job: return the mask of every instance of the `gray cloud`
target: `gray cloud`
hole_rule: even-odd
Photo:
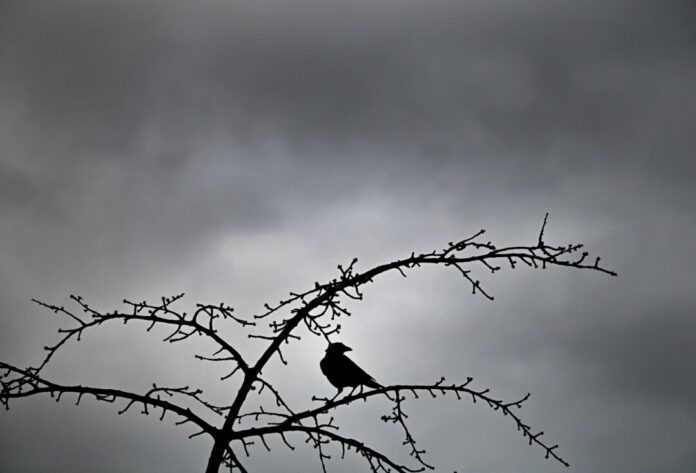
[[[497,299],[493,304],[473,297],[455,274],[432,272],[383,280],[370,289],[343,337],[356,348],[356,357],[385,382],[471,376],[509,398],[532,391],[529,420],[556,437],[572,463],[584,471],[690,471],[694,457],[691,394],[694,327],[694,160],[696,12],[690,2],[389,2],[110,2],[5,2],[0,5],[0,240],[0,358],[31,364],[58,324],[27,302],[31,296],[58,302],[74,291],[107,308],[126,297],[149,298],[184,291],[194,300],[229,300],[243,313],[332,275],[334,266],[357,255],[363,268],[487,228],[491,239],[507,244],[533,240],[546,210],[551,212],[549,239],[564,242],[579,239],[621,273],[618,279],[567,272],[516,272],[483,278]],[[132,416],[124,420],[101,406],[73,409],[39,401],[4,413],[0,431],[0,470],[140,471],[146,469],[190,471],[205,459],[207,444],[185,441],[185,432]],[[468,405],[458,408],[409,403],[423,443],[440,467],[469,471],[559,471],[492,414]],[[190,361],[127,332],[97,337],[102,354],[86,360],[77,348],[56,365],[54,374],[146,387],[152,376],[188,382],[189,376],[223,398],[226,390]],[[315,367],[323,348],[316,339],[289,352],[291,366],[272,369],[295,403],[307,403],[307,391],[325,393],[327,386]],[[318,468],[312,456],[256,455],[250,467],[271,472],[282,458],[287,472]],[[387,438],[353,417],[346,424],[375,443]],[[377,423],[375,411],[366,410],[364,419]],[[336,470],[358,468],[352,460]],[[306,387],[293,382],[299,376],[308,379]],[[126,342],[132,359],[121,355]]]

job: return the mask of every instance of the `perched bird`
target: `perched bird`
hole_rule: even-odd
[[[337,388],[338,392],[334,398],[340,395],[343,389],[347,387],[353,388],[353,390],[359,386],[365,386],[373,388],[383,387],[378,383],[367,373],[345,355],[345,352],[353,350],[341,342],[329,344],[324,357],[319,364],[322,372],[333,386]]]

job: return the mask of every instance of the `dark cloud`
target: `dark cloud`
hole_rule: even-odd
[[[603,382],[608,386],[615,386],[619,395],[644,399],[648,402],[658,402],[674,406],[681,405],[685,407],[691,403],[691,394],[696,386],[696,378],[689,366],[695,355],[693,345],[693,335],[696,331],[696,322],[691,312],[684,308],[678,307],[676,314],[669,301],[665,301],[645,314],[634,314],[629,323],[612,322],[586,326],[587,334],[571,333],[567,346],[572,350],[567,356],[592,366],[603,375]]]
[[[622,143],[647,125],[656,101],[668,101],[673,85],[688,87],[695,72],[690,56],[694,41],[684,17],[690,15],[687,6],[656,9],[649,3],[604,5],[592,4],[582,9],[540,2],[523,9],[512,5],[500,8],[440,2],[426,9],[412,4],[397,9],[394,4],[329,7],[306,2],[312,14],[300,14],[301,8],[266,3],[231,6],[215,2],[204,8],[99,2],[69,6],[38,5],[10,16],[7,37],[26,29],[43,32],[16,42],[7,54],[10,87],[26,101],[35,126],[42,125],[56,132],[58,144],[81,128],[78,145],[90,159],[105,146],[112,155],[134,157],[132,146],[148,129],[174,141],[217,132],[227,134],[237,142],[265,142],[270,134],[289,144],[378,142],[402,154],[408,147],[438,143],[458,154],[482,140],[488,148],[501,145],[531,158],[561,140]]]
[[[425,271],[406,280],[386,278],[371,288],[344,336],[362,363],[387,382],[430,379],[432,373],[474,378],[510,398],[532,391],[529,421],[555,435],[572,462],[587,471],[690,471],[695,453],[690,394],[696,386],[689,369],[694,335],[694,161],[696,9],[687,1],[381,2],[118,2],[90,1],[0,3],[0,358],[31,363],[56,326],[28,302],[30,296],[59,301],[75,291],[108,308],[126,297],[142,298],[187,291],[193,299],[229,300],[243,312],[332,275],[334,265],[358,255],[363,268],[487,228],[493,240],[509,243],[534,240],[545,211],[551,211],[549,239],[563,242],[581,239],[621,274],[618,279],[566,272],[516,272],[485,279],[497,302],[473,298],[455,274]],[[133,417],[111,424],[112,413],[93,405],[84,413],[31,403],[5,414],[0,433],[0,470],[140,471],[146,469],[192,470],[206,454],[206,444],[185,441],[181,431]],[[441,466],[462,471],[557,471],[502,421],[471,405],[457,409],[410,403],[424,442]],[[100,339],[104,356],[87,360],[71,351],[54,374],[100,376],[109,371],[120,381],[143,387],[153,375],[177,377],[184,360],[153,357],[150,345],[121,332]],[[293,380],[305,376],[312,394],[327,389],[315,366],[323,347],[316,340],[289,352],[291,367],[273,370],[294,401],[305,404],[308,393]],[[283,461],[287,471],[318,467],[299,454]],[[99,366],[120,353],[126,339],[134,361]],[[279,456],[254,459],[259,471],[278,469]],[[390,436],[367,428],[365,437],[375,443]],[[362,425],[351,417],[347,425],[359,433]],[[47,438],[46,423],[61,429]],[[202,370],[191,365],[189,375],[203,377]],[[452,448],[452,434],[465,441]]]

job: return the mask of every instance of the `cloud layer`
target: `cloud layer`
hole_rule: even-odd
[[[549,241],[583,241],[621,275],[616,279],[574,272],[512,272],[484,280],[497,299],[493,304],[473,297],[454,273],[425,271],[406,280],[388,278],[373,286],[343,335],[362,364],[384,383],[473,376],[509,399],[532,391],[528,420],[557,440],[570,463],[584,472],[691,472],[696,454],[691,397],[696,385],[689,361],[696,359],[693,285],[696,263],[693,179],[696,119],[695,7],[683,1],[549,2],[365,2],[103,2],[3,2],[0,16],[0,359],[33,364],[58,323],[29,303],[31,296],[58,302],[75,292],[109,309],[125,297],[154,299],[185,290],[189,302],[226,300],[245,313],[332,274],[336,265],[358,255],[362,269],[419,250],[428,250],[484,227],[501,244],[533,241],[545,212],[550,211]],[[183,431],[133,415],[124,419],[103,406],[74,407],[30,400],[1,415],[0,471],[194,471],[206,460],[208,444],[186,440]],[[409,406],[433,462],[444,471],[558,472],[501,420],[474,405],[413,403]],[[145,387],[155,378],[209,383],[189,354],[149,345],[141,335],[117,331],[71,351],[57,363],[54,374]],[[291,367],[273,372],[299,405],[329,389],[316,367],[324,346],[314,339],[290,352]],[[312,455],[265,455],[260,448],[247,466],[259,471],[315,471],[319,464]],[[378,412],[368,411],[349,427],[369,437]],[[353,472],[361,463],[356,459],[334,468]]]

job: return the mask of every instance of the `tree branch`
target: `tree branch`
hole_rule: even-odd
[[[399,473],[417,473],[423,471],[425,468],[418,468],[414,469],[397,463],[384,454],[376,450],[353,438],[345,437],[334,432],[320,427],[312,427],[300,425],[292,425],[283,427],[278,426],[256,429],[243,437],[234,436],[231,441],[238,440],[243,441],[244,438],[253,437],[262,437],[275,434],[280,435],[291,432],[302,432],[308,434],[311,440],[315,442],[314,446],[318,448],[316,444],[318,437],[323,436],[341,445],[344,453],[346,449],[352,448],[366,458],[373,472],[385,472],[392,471],[384,467],[385,463],[390,468]]]
[[[415,443],[405,423],[400,404],[403,399],[402,393],[408,393],[418,399],[419,393],[425,393],[435,397],[439,395],[454,394],[459,400],[466,396],[471,398],[473,402],[482,401],[492,409],[512,418],[516,426],[529,441],[530,445],[535,444],[543,448],[547,458],[552,457],[564,465],[570,466],[565,460],[555,453],[556,446],[549,446],[539,439],[544,432],[534,433],[530,426],[524,423],[520,417],[513,409],[522,407],[523,403],[529,399],[529,393],[518,401],[506,402],[491,396],[488,389],[477,390],[469,387],[473,379],[468,377],[466,382],[458,384],[445,384],[445,379],[441,378],[438,382],[430,385],[392,385],[344,397],[337,400],[330,400],[314,398],[315,400],[328,401],[321,406],[291,415],[287,415],[285,419],[270,427],[252,428],[234,432],[230,438],[244,438],[248,436],[254,436],[267,431],[271,432],[286,431],[304,420],[315,418],[336,408],[383,394],[395,403],[395,409],[391,415],[383,416],[384,422],[393,422],[401,424],[406,433],[407,439],[406,443],[412,448],[411,455],[425,467],[432,468],[420,458],[421,451],[416,448]],[[395,397],[389,397],[393,393]]]
[[[406,277],[409,270],[426,265],[453,267],[463,278],[474,294],[479,293],[491,301],[495,298],[482,287],[475,274],[480,271],[495,273],[507,262],[513,270],[520,264],[533,269],[546,269],[551,266],[591,270],[615,276],[615,272],[600,265],[600,258],[590,259],[582,244],[550,245],[544,241],[548,218],[546,214],[536,241],[530,245],[499,247],[483,239],[484,229],[458,242],[450,242],[443,249],[417,254],[376,266],[361,273],[356,271],[357,258],[346,266],[338,265],[338,277],[303,292],[293,293],[273,306],[265,304],[265,311],[250,318],[238,317],[228,305],[198,304],[192,314],[175,310],[173,306],[184,294],[162,299],[161,304],[123,300],[130,309],[105,313],[94,309],[78,296],[69,296],[84,313],[79,315],[69,309],[35,300],[40,305],[75,321],[76,327],[58,329],[62,337],[55,345],[45,347],[47,354],[37,368],[21,369],[0,361],[0,404],[8,409],[10,400],[46,393],[59,400],[63,394],[77,394],[77,404],[85,394],[104,402],[124,401],[126,406],[118,412],[125,412],[136,404],[141,404],[146,415],[151,407],[162,409],[161,420],[168,411],[184,418],[176,425],[191,422],[201,429],[192,436],[208,433],[213,439],[213,447],[208,460],[207,473],[217,472],[221,463],[243,473],[247,471],[230,447],[230,442],[239,441],[246,454],[253,443],[249,437],[259,437],[263,446],[270,450],[264,436],[279,435],[288,448],[293,449],[286,437],[286,433],[303,432],[318,451],[323,471],[329,458],[323,447],[328,443],[338,443],[344,451],[353,448],[366,459],[373,473],[393,471],[411,473],[434,468],[423,459],[424,450],[418,448],[406,422],[403,402],[409,394],[415,397],[426,393],[434,397],[451,394],[458,398],[469,397],[511,417],[529,443],[540,446],[547,455],[568,466],[567,462],[555,453],[557,446],[549,446],[540,440],[543,432],[534,433],[515,412],[530,396],[511,403],[491,397],[488,389],[477,390],[470,387],[471,378],[460,384],[445,384],[444,378],[431,385],[394,385],[349,395],[341,399],[316,399],[324,402],[321,406],[300,412],[294,411],[273,384],[261,377],[262,371],[275,354],[286,365],[281,347],[300,338],[296,327],[304,325],[310,333],[329,342],[342,329],[338,319],[352,315],[344,301],[363,300],[363,286],[374,281],[377,276],[394,271]],[[217,350],[210,356],[195,355],[198,360],[233,363],[233,368],[222,381],[241,371],[243,378],[232,403],[227,406],[214,405],[203,398],[200,390],[186,386],[178,388],[153,386],[146,394],[140,394],[114,389],[52,383],[39,375],[59,349],[70,340],[79,340],[85,331],[110,321],[148,322],[147,331],[157,326],[171,329],[164,340],[174,344],[196,335],[206,337],[215,343]],[[414,469],[394,462],[385,455],[354,439],[340,435],[332,419],[323,423],[319,420],[332,410],[377,395],[385,395],[393,404],[391,412],[381,417],[383,421],[399,425],[405,433],[404,444],[418,466]],[[265,348],[254,363],[247,362],[239,351],[218,333],[215,325],[218,320],[229,320],[245,328],[255,326],[260,319],[267,319],[270,332],[247,334],[253,339],[267,340]],[[188,409],[161,397],[186,398],[225,418],[219,430]],[[266,389],[277,406],[271,411],[263,409],[239,414],[252,389],[260,394]],[[245,419],[265,424],[236,431]]]
[[[162,408],[161,420],[166,412],[170,411],[185,419],[176,425],[188,422],[195,424],[204,432],[212,435],[216,434],[216,429],[189,409],[151,395],[163,391],[178,391],[176,389],[154,387],[144,395],[116,389],[75,385],[71,386],[54,383],[40,377],[35,369],[21,369],[0,361],[0,369],[5,371],[0,377],[0,403],[9,410],[9,400],[28,397],[43,394],[47,394],[59,401],[63,394],[78,394],[77,403],[78,405],[84,395],[90,395],[99,401],[112,403],[118,400],[128,401],[126,405],[118,414],[126,412],[133,404],[138,403],[143,405],[142,413],[149,414],[149,407]]]
[[[173,327],[173,331],[163,340],[172,343],[184,340],[195,334],[206,336],[217,344],[220,349],[217,353],[224,350],[230,354],[230,359],[234,360],[242,371],[248,371],[249,367],[239,351],[218,334],[213,322],[218,318],[231,318],[231,308],[220,304],[220,306],[199,305],[197,311],[191,316],[187,318],[186,312],[182,313],[173,310],[170,306],[183,297],[183,293],[171,298],[162,297],[162,305],[152,305],[144,301],[139,303],[124,300],[125,304],[130,305],[132,309],[131,313],[120,313],[116,311],[109,313],[104,313],[96,310],[87,304],[81,296],[70,296],[89,318],[84,319],[64,307],[46,303],[32,298],[36,303],[57,313],[61,313],[78,322],[78,327],[57,330],[64,336],[55,345],[44,347],[48,354],[36,369],[38,373],[44,368],[55,354],[65,343],[74,338],[79,341],[86,330],[99,326],[110,321],[121,321],[125,324],[131,321],[148,322],[147,332],[151,331],[155,325]],[[207,314],[207,325],[198,321],[201,313]]]

